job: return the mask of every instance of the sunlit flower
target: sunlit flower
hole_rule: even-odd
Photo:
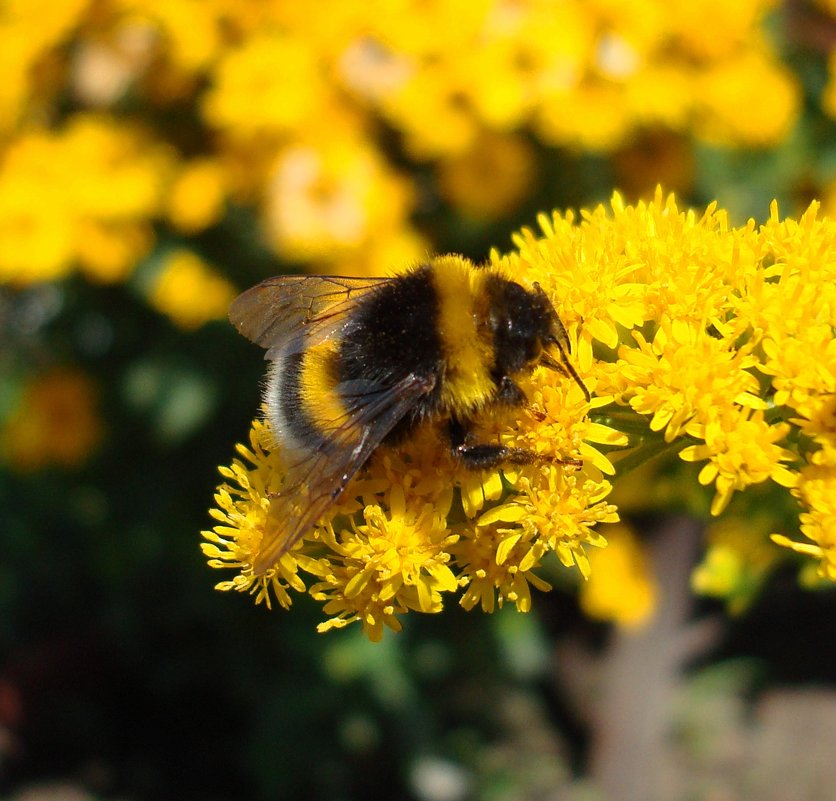
[[[651,418],[649,425],[652,431],[664,431],[665,440],[671,441],[681,436],[692,421],[710,419],[713,409],[725,405],[731,398],[736,404],[762,409],[766,405],[757,395],[759,387],[756,377],[746,370],[755,364],[755,359],[743,350],[735,350],[726,342],[710,337],[678,320],[667,325],[667,319],[657,331],[652,344],[646,342],[640,332],[633,331],[638,348],[623,346],[619,352],[623,365],[623,381],[630,386],[629,403],[634,410]]]
[[[700,423],[689,426],[689,432],[705,441],[704,445],[690,445],[680,452],[680,456],[687,461],[709,460],[699,473],[699,481],[703,484],[716,483],[716,495],[711,507],[712,514],[721,514],[731,499],[732,493],[770,478],[786,488],[795,485],[795,474],[782,463],[794,459],[793,452],[776,444],[786,437],[789,431],[788,424],[769,425],[765,420],[763,412],[745,409],[727,412],[704,424]]]
[[[264,603],[269,609],[273,596],[285,609],[291,606],[289,591],[304,592],[307,586],[298,574],[301,565],[314,575],[327,575],[327,568],[293,550],[283,555],[278,564],[262,579],[256,581],[249,567],[257,554],[270,515],[270,496],[281,490],[284,469],[280,454],[268,450],[271,435],[265,424],[255,419],[249,435],[249,447],[240,443],[237,448],[240,458],[234,460],[230,466],[218,468],[226,482],[218,488],[215,497],[216,507],[209,512],[218,523],[212,531],[205,531],[202,549],[211,567],[236,569],[240,571],[233,579],[217,583],[216,589],[223,591],[233,590],[250,592],[258,603]]]
[[[456,577],[448,565],[450,545],[458,538],[448,531],[446,521],[448,509],[428,503],[407,508],[403,488],[394,485],[388,493],[387,509],[375,504],[363,508],[361,523],[353,523],[352,536],[334,537],[331,544],[337,560],[332,560],[332,572],[311,589],[312,597],[324,602],[324,612],[333,617],[319,628],[323,631],[359,620],[371,640],[380,640],[384,624],[397,631],[401,628],[396,616],[410,609],[428,613],[442,610],[441,592],[454,592],[458,586]]]
[[[592,553],[608,544],[605,524],[618,521],[618,512],[607,499],[620,466],[639,456],[667,449],[687,462],[702,462],[698,483],[715,486],[711,514],[721,515],[734,495],[771,480],[799,501],[801,542],[776,534],[775,542],[819,559],[821,576],[834,578],[834,480],[836,460],[836,362],[833,358],[836,223],[818,217],[815,203],[797,220],[781,220],[774,204],[767,224],[730,228],[726,214],[712,203],[702,214],[679,210],[675,199],[658,191],[652,201],[628,206],[615,194],[609,208],[539,217],[541,235],[527,229],[515,238],[516,250],[506,255],[491,253],[491,267],[548,293],[566,327],[572,362],[593,397],[589,401],[576,379],[555,369],[537,369],[523,383],[527,404],[487,412],[474,421],[476,436],[538,454],[532,463],[471,472],[452,461],[439,440],[424,433],[400,447],[403,459],[375,458],[356,478],[335,510],[275,567],[291,586],[289,566],[316,557],[307,571],[317,578],[316,595],[332,616],[323,630],[359,620],[374,639],[408,611],[436,612],[451,593],[462,606],[490,611],[508,602],[525,612],[532,607],[531,587],[549,589],[539,572],[550,557],[587,578],[596,571]],[[249,473],[228,470],[223,474],[243,489],[222,489],[225,520],[242,519],[240,539],[233,524],[222,530],[232,565],[242,571],[228,586],[265,596],[273,576],[254,578],[250,569],[269,502],[252,489],[275,481],[275,462],[260,468],[264,453]],[[766,568],[734,566],[729,559],[748,558],[717,545],[694,578],[704,590],[740,600],[745,578],[753,584]],[[599,601],[611,592],[604,577],[594,592]],[[244,498],[244,509],[229,500],[237,494]],[[640,603],[628,604],[638,620]]]
[[[541,591],[549,591],[552,586],[535,573],[547,551],[545,544],[536,542],[534,528],[518,526],[526,513],[519,505],[498,506],[480,516],[472,526],[462,532],[462,537],[454,551],[457,562],[469,578],[459,603],[469,611],[478,605],[483,612],[490,613],[506,602],[514,604],[518,611],[527,612],[532,608],[530,585]]]

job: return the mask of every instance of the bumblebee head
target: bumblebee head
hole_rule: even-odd
[[[501,375],[512,375],[531,367],[539,361],[544,349],[555,336],[554,324],[560,324],[551,302],[539,286],[530,291],[513,281],[501,280],[492,288],[489,321],[495,352],[495,368]]]
[[[540,364],[559,371],[576,381],[589,401],[589,393],[568,358],[571,351],[568,335],[550,300],[538,283],[531,291],[512,281],[500,280],[491,293],[492,301],[489,322],[494,344],[496,372],[501,375],[512,375]],[[559,362],[549,352],[555,349],[560,353]]]

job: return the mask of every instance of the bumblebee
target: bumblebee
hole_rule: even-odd
[[[446,420],[453,452],[467,467],[484,468],[506,463],[528,463],[540,458],[526,450],[472,442],[468,425],[479,411],[496,404],[521,405],[526,399],[515,379],[541,364],[574,379],[589,400],[589,393],[569,360],[570,345],[567,333],[548,297],[537,284],[528,290],[491,267],[477,267],[460,256],[440,256],[393,277],[282,276],[270,278],[244,292],[231,304],[229,319],[241,334],[266,349],[269,367],[264,400],[268,422],[288,468],[283,490],[271,499],[270,522],[253,568],[257,576],[271,567],[325,514],[380,443],[398,440],[427,420]]]

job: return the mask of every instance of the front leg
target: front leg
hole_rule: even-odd
[[[453,452],[468,469],[488,469],[497,467],[503,464],[531,464],[537,462],[545,462],[566,465],[580,468],[584,465],[580,459],[558,459],[554,457],[541,455],[529,450],[509,447],[498,444],[476,443],[472,442],[472,435],[462,421],[452,417],[449,426],[449,434]]]

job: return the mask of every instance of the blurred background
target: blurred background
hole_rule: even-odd
[[[489,617],[452,608],[439,617],[410,615],[404,633],[371,645],[357,628],[318,636],[319,610],[301,597],[290,613],[255,607],[247,596],[218,593],[199,547],[214,488],[258,408],[263,353],[235,333],[224,317],[234,294],[265,277],[292,270],[377,275],[435,252],[457,251],[480,261],[543,211],[605,203],[617,187],[631,203],[661,185],[697,208],[717,199],[736,224],[766,218],[773,197],[792,216],[818,197],[831,216],[836,208],[836,4],[831,0],[318,0],[6,0],[0,7],[0,730],[0,798],[18,801],[314,799],[518,800],[527,799],[832,799],[836,780],[836,598],[799,586],[797,567],[777,560],[767,535],[796,516],[763,489],[710,523],[707,499],[687,464],[659,465],[616,488],[626,521],[592,569],[608,579],[579,588],[554,562],[553,593],[538,596],[530,616],[507,609]]]

